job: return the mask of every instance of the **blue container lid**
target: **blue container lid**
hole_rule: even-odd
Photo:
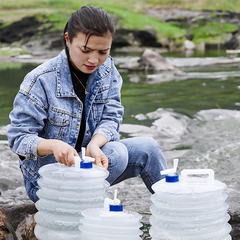
[[[179,175],[176,173],[172,174],[167,174],[165,178],[165,181],[168,182],[173,182],[171,183],[175,182],[179,182]]]
[[[92,167],[92,162],[81,161],[80,164],[80,168],[87,169],[93,168]]]
[[[108,205],[110,206],[109,210],[111,211],[118,212],[123,211],[123,205],[121,204],[117,205]]]

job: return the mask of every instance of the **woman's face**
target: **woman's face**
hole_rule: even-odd
[[[87,45],[86,44],[86,35],[83,33],[78,33],[76,37],[74,37],[72,42],[70,42],[67,31],[65,34],[66,43],[69,48],[69,52],[71,59],[71,60],[78,69],[83,72],[89,74],[93,72],[99,67],[103,64],[109,55],[112,42],[112,36],[110,33],[104,36],[98,36],[92,35],[89,39]]]

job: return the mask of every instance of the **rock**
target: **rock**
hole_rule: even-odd
[[[56,22],[49,22],[44,15],[37,16],[26,17],[5,27],[0,28],[0,43],[10,43],[24,44],[28,43],[33,47],[38,44],[45,50],[59,50],[62,46],[62,32],[52,32],[52,28]],[[209,22],[218,22],[235,24],[236,26],[240,26],[240,14],[227,11],[196,11],[176,9],[160,9],[147,9],[145,14],[157,17],[162,21],[175,24],[181,28],[187,29],[185,37],[190,40],[194,38],[191,29],[197,26],[201,26]],[[157,32],[152,29],[152,26],[148,26],[146,30],[130,30],[124,29],[117,25],[116,33],[112,45],[112,50],[119,48],[128,46],[151,47],[156,47],[160,48],[163,46],[173,51],[182,50],[182,43],[172,38],[157,36]],[[240,34],[238,30],[234,32],[224,33],[219,33],[219,39],[214,40],[220,42],[212,43],[208,42],[205,38],[205,47],[209,49],[214,48],[224,48],[233,49],[240,48],[239,38]],[[185,49],[190,50],[195,49],[194,44],[190,42],[186,43]],[[44,38],[41,40],[37,40],[40,42],[34,42],[32,41],[37,38]],[[225,36],[226,36],[226,40],[220,40]],[[114,22],[118,22],[117,17]]]
[[[145,13],[151,16],[156,17],[161,21],[164,21],[168,23],[176,24],[176,25],[186,29],[186,38],[192,40],[194,36],[191,31],[198,26],[200,27],[205,25],[210,22],[221,22],[222,24],[226,23],[233,24],[240,27],[240,14],[237,12],[233,12],[222,10],[205,10],[199,11],[179,9],[168,9],[157,8],[153,9],[146,9]],[[218,49],[220,48],[235,49],[240,47],[238,37],[240,34],[239,29],[238,31],[230,32],[226,33],[226,32],[219,33],[219,39],[214,43],[208,42],[207,38],[204,40],[206,44],[204,45],[208,49]],[[167,45],[171,49],[175,49],[170,45],[170,41],[169,39]],[[223,41],[222,39],[226,37]]]
[[[231,38],[227,39],[225,43],[225,48],[228,49],[239,49],[240,45],[240,36],[237,34],[231,34]]]
[[[146,14],[150,15],[148,16],[156,17],[160,20],[158,21],[164,21],[168,22],[172,20],[180,20],[185,21],[185,19],[191,19],[197,17],[201,14],[201,11],[188,10],[180,9],[173,9],[175,8],[168,9],[158,8],[154,9],[150,8],[151,9],[146,9]]]
[[[240,14],[228,11],[223,11],[219,10],[211,11],[206,10],[198,11],[175,9],[161,9],[158,8],[154,9],[145,9],[146,14],[159,19],[159,21],[163,21],[175,24],[187,30],[185,37],[190,40],[194,38],[191,32],[191,29],[196,27],[196,23],[200,27],[208,22],[218,22],[235,24],[236,26],[240,26]],[[26,17],[21,20],[4,27],[0,28],[0,42],[3,43],[21,43],[20,44],[28,42],[33,36],[43,37],[52,33],[52,28],[56,22],[49,22],[44,15],[38,15],[38,17],[34,16]],[[129,46],[161,47],[164,46],[171,50],[178,50],[178,44],[175,39],[164,37],[157,36],[157,32],[152,30],[152,26],[148,26],[146,30],[131,30],[123,29],[117,25],[116,34],[115,38],[113,40],[112,49]],[[223,43],[221,39],[226,33],[219,34],[219,43],[207,43],[205,38],[206,48],[229,48],[234,49],[239,48],[239,43],[238,39],[240,35],[239,31],[228,33],[227,39]],[[55,31],[53,39],[49,38],[50,42],[46,41],[45,42],[49,49],[56,49],[62,46],[62,31],[60,33]],[[119,19],[115,18],[116,23]]]
[[[228,212],[231,218],[229,222],[231,223],[229,224],[240,224],[240,211],[236,211],[230,210]]]
[[[125,47],[130,46],[130,44],[127,39],[124,38],[120,36],[116,38],[115,37],[112,43],[112,45],[111,49],[113,49]]]
[[[142,47],[140,46],[151,47],[162,47],[162,44],[159,43],[156,34],[156,32],[151,30],[131,30],[121,29],[121,28],[116,30],[116,33],[112,43],[112,49],[129,46],[137,46]]]
[[[13,228],[7,219],[7,218],[4,213],[0,210],[0,239],[9,240],[7,239],[12,240],[17,240],[17,238]]]
[[[136,29],[133,33],[134,39],[139,41],[140,42],[140,46],[153,47],[162,47],[162,44],[159,43],[156,34],[156,32],[152,30],[139,30],[138,32]]]
[[[30,52],[34,55],[39,55],[39,53],[43,53],[42,54],[47,52],[50,51],[58,50],[59,51],[63,49],[64,47],[63,40],[59,31],[58,33],[52,34],[47,35],[39,39],[30,40],[23,44],[22,46],[26,51]]]
[[[36,239],[34,235],[34,231],[33,231],[36,224],[34,220],[34,214],[36,213],[37,209],[36,209],[34,204],[22,204],[24,205],[20,205],[14,206],[16,205],[4,206],[6,205],[0,206],[0,239],[23,240],[32,240]]]
[[[0,43],[10,43],[18,42],[30,51],[39,51],[39,49],[48,50],[58,50],[63,48],[63,38],[62,31],[52,32],[51,29],[55,22],[47,22],[43,14],[37,18],[36,16],[26,17],[5,27],[0,28]],[[142,46],[163,47],[158,41],[155,31],[151,30],[128,30],[120,28],[116,30],[116,33],[112,45],[112,49],[129,46]],[[33,50],[36,48],[38,50]]]
[[[26,17],[19,21],[18,21],[6,26],[7,27],[0,28],[0,32],[1,40],[2,43],[11,43],[19,41],[26,37],[30,37],[33,36],[38,33],[38,29],[41,25],[41,24],[34,16],[32,17]]]
[[[143,53],[140,59],[139,58],[140,65],[142,65],[146,68],[152,68],[157,71],[175,70],[175,67],[171,65],[166,62],[165,58],[164,58],[157,52],[150,49],[146,49]]]
[[[146,49],[145,49],[141,57],[128,62],[119,66],[122,67],[126,68],[129,70],[145,70],[147,71],[148,69],[153,70],[157,72],[163,72],[167,74],[182,75],[180,76],[185,75],[185,73],[172,65],[167,63],[164,57],[161,56],[158,52],[148,48]]]
[[[37,211],[34,204],[30,202],[30,204],[17,205],[17,206],[14,205],[0,206],[0,239],[5,240],[37,240],[34,234],[34,228],[36,224],[34,220],[34,215]],[[240,240],[240,211],[235,211],[229,210],[228,212],[230,216],[229,224],[232,226],[232,230],[230,234],[232,236],[232,240]],[[150,225],[145,228],[149,229]]]
[[[231,234],[232,238],[232,240],[239,240],[240,238],[240,213],[239,211],[235,211],[229,210],[228,212],[230,216],[229,224],[232,226],[232,230],[230,234]]]
[[[165,59],[157,52],[151,49],[147,49],[149,48],[145,49],[141,57],[137,59],[131,60],[133,61],[129,61],[124,65],[120,65],[123,67],[125,67],[130,70],[143,70],[152,69],[157,71],[174,70],[175,68],[175,67],[167,63]]]
[[[191,41],[189,40],[185,40],[183,44],[184,49],[187,50],[195,50],[196,49],[196,45]]]

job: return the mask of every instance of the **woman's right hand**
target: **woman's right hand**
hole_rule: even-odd
[[[57,162],[70,166],[75,163],[74,160],[74,156],[79,156],[77,152],[73,147],[66,143],[60,140],[48,139],[43,139],[38,145],[38,149],[37,147],[38,155],[41,156],[51,154],[53,154]]]

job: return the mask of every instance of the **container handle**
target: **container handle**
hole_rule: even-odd
[[[207,175],[206,180],[207,181],[214,181],[214,171],[211,169],[185,169],[181,171],[181,180],[183,181],[187,181],[188,177],[191,177],[191,175]]]

